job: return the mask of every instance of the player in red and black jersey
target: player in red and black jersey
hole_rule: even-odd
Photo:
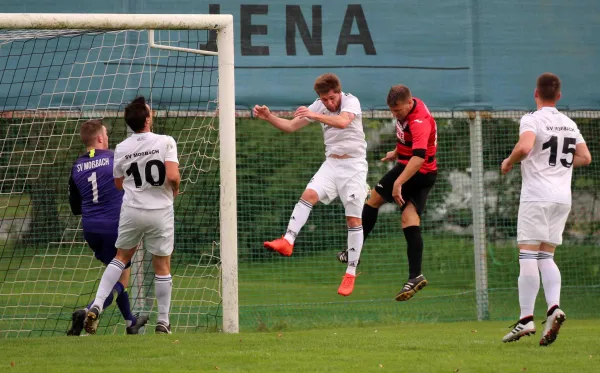
[[[403,301],[410,299],[415,293],[428,284],[421,271],[423,247],[423,242],[420,227],[420,217],[423,213],[428,195],[436,180],[437,172],[436,152],[437,148],[437,129],[435,121],[425,104],[420,100],[413,97],[408,87],[401,85],[391,87],[386,101],[396,120],[397,140],[396,149],[387,153],[381,161],[390,161],[397,160],[397,164],[377,184],[363,208],[362,219],[365,241],[375,225],[380,207],[387,202],[397,202],[402,212],[402,226],[407,243],[407,252],[409,267],[409,278],[402,289],[396,296],[396,300]],[[347,262],[347,251],[338,252],[338,261]]]

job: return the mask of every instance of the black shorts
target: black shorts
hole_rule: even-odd
[[[427,198],[429,193],[435,182],[437,177],[437,173],[424,173],[417,172],[414,176],[407,181],[402,187],[402,197],[406,203],[411,202],[416,207],[417,213],[421,216],[425,208]],[[392,196],[393,188],[394,183],[403,171],[405,169],[405,165],[398,163],[380,179],[375,188],[376,192],[383,197],[386,201],[391,203],[396,202]],[[406,206],[405,204],[402,209]]]
[[[117,239],[117,234],[97,233],[88,232],[84,232],[84,238],[90,247],[92,249],[97,260],[101,261],[103,264],[108,265],[114,258],[116,256],[117,250],[115,246],[115,243]],[[131,262],[126,264],[125,268],[129,268],[131,266]]]

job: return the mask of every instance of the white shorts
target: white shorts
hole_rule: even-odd
[[[571,205],[549,202],[534,202],[522,201],[519,207],[517,229],[517,240],[519,244],[531,244],[535,245],[545,243],[554,246],[562,245],[562,237],[566,222],[570,213]]]
[[[349,158],[343,159],[327,158],[318,171],[305,188],[314,190],[318,193],[319,201],[327,205],[339,196],[345,208],[345,216],[361,218],[364,203],[368,192],[368,188],[366,180],[368,168],[368,164],[366,160],[361,158]]]
[[[139,209],[123,205],[121,209],[119,223],[118,236],[115,246],[121,249],[130,249],[136,247],[143,239],[144,247],[150,253],[157,256],[169,256],[173,252],[174,242],[174,211],[172,206],[161,209]]]

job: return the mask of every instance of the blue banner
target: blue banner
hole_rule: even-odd
[[[2,12],[137,13],[220,13],[233,14],[235,20],[236,64],[236,102],[239,107],[250,107],[255,104],[267,104],[273,108],[286,109],[313,102],[315,95],[311,87],[315,77],[324,72],[334,72],[340,76],[344,90],[357,96],[365,109],[383,109],[388,88],[394,84],[405,84],[432,109],[484,108],[489,109],[524,109],[534,107],[533,90],[537,76],[546,70],[556,73],[563,79],[563,98],[560,105],[574,109],[600,109],[600,80],[596,71],[600,63],[600,24],[597,20],[600,9],[600,1],[584,0],[578,2],[523,0],[485,1],[452,0],[438,1],[373,0],[366,2],[332,0],[317,2],[300,1],[232,0],[224,2],[196,0],[106,0],[101,2],[57,0],[3,0]],[[215,47],[209,39],[206,48]]]

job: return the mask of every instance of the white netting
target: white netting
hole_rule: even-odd
[[[172,266],[174,281],[171,322],[176,329],[184,330],[216,328],[220,302],[220,263],[218,255],[218,203],[219,199],[217,102],[217,71],[214,57],[149,48],[146,31],[20,30],[0,30],[0,219],[0,337],[62,334],[68,328],[72,310],[87,305],[95,290],[104,267],[95,259],[83,239],[79,217],[72,216],[65,196],[71,164],[83,150],[79,137],[79,125],[86,119],[102,119],[109,130],[111,149],[128,135],[121,110],[136,96],[143,95],[151,102],[154,118],[154,132],[169,134],[177,140],[182,180],[182,195],[176,202],[176,246]],[[147,256],[142,251],[135,258],[130,285],[131,302],[135,311],[155,313],[151,266]],[[195,49],[206,40],[207,31],[161,31],[154,34],[157,43]],[[122,333],[125,326],[115,306],[104,314],[99,333]]]

